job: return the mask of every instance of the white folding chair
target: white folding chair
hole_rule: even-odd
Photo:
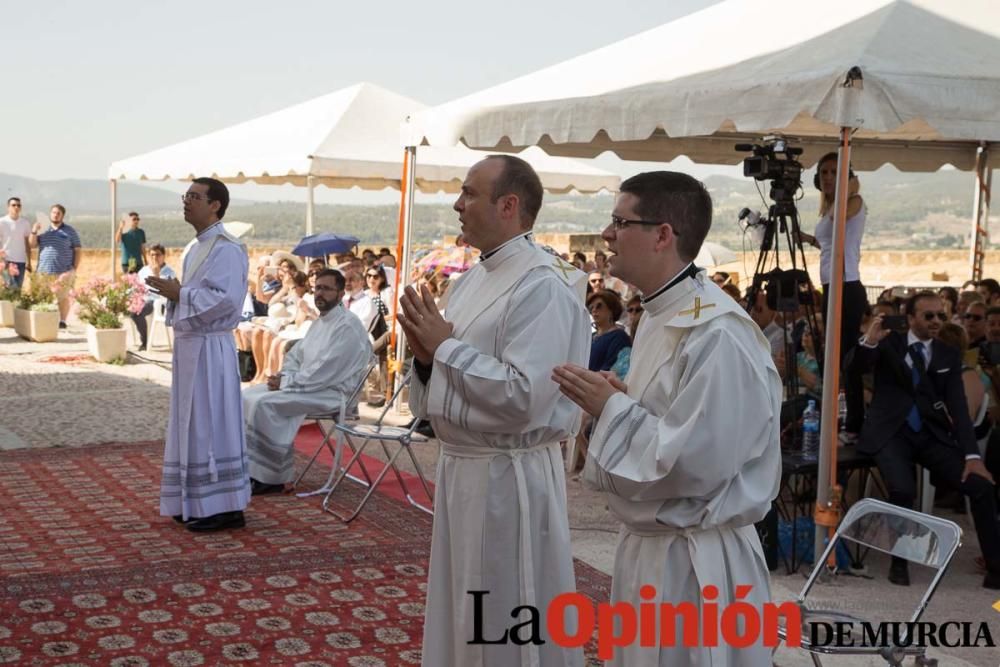
[[[414,431],[420,419],[414,419],[408,427],[393,426],[384,424],[384,419],[398,399],[411,378],[412,368],[402,379],[391,398],[383,408],[377,421],[373,424],[362,424],[354,426],[339,424],[335,427],[353,451],[353,456],[343,467],[338,478],[333,484],[322,504],[322,508],[348,524],[358,516],[389,471],[392,470],[409,504],[429,514],[433,514],[433,509],[422,504],[413,497],[405,480],[395,462],[401,452],[406,451],[415,470],[419,481],[427,498],[433,500],[432,492],[420,465],[411,448],[413,443],[427,442],[428,438]],[[331,496],[347,475],[347,471],[357,462],[361,463],[361,457],[366,446],[373,441],[379,443],[386,458],[386,463],[369,487],[359,504],[350,515],[345,516],[329,507]],[[389,445],[392,441],[398,445],[395,451],[390,451]],[[361,439],[361,444],[355,444],[354,439]]]
[[[378,362],[377,357],[369,357],[364,374],[349,396],[345,396],[337,406],[328,411],[308,414],[305,419],[314,421],[323,436],[321,443],[293,484],[293,488],[297,488],[316,460],[319,454],[325,449],[330,452],[333,458],[329,475],[325,483],[314,491],[298,493],[298,498],[330,493],[342,456],[342,444],[335,429],[338,424],[351,419],[355,412],[359,395]],[[370,485],[372,480],[364,464],[359,462],[365,480],[349,475],[350,479],[366,486]],[[326,430],[323,425],[324,421],[332,422],[332,427]],[[348,447],[353,444],[348,442]]]
[[[914,656],[916,665],[932,667],[938,661],[926,657],[926,647],[918,647],[905,636],[898,637],[901,645],[875,646],[857,645],[853,646],[811,645],[811,623],[818,621],[830,623],[844,622],[857,624],[866,621],[876,623],[880,620],[899,621],[904,619],[865,619],[839,610],[808,607],[806,599],[817,578],[825,568],[829,556],[840,540],[848,540],[864,548],[874,549],[936,570],[928,587],[908,621],[912,625],[919,621],[961,543],[962,529],[954,522],[868,498],[861,500],[852,506],[816,564],[805,585],[796,600],[801,612],[802,628],[801,648],[809,652],[815,666],[821,667],[820,654],[880,656],[891,667],[901,667],[905,657]],[[784,641],[787,636],[787,628],[779,628],[779,637]]]
[[[148,335],[147,344],[149,348],[153,348],[157,332],[162,329],[168,350],[172,350],[172,342],[173,336],[172,327],[168,326],[166,322],[166,299],[155,299],[152,315],[146,317]]]

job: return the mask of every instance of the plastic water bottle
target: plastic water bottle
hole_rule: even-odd
[[[818,457],[820,435],[819,430],[820,423],[818,410],[816,409],[815,400],[809,400],[807,407],[803,414],[802,439],[802,454],[804,459],[808,461],[816,461]]]
[[[838,398],[838,431],[842,432],[846,430],[847,407],[846,400],[846,396],[844,391],[840,391]]]

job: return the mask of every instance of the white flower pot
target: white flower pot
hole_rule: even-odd
[[[14,327],[17,334],[23,338],[36,342],[47,342],[56,340],[59,329],[59,313],[55,311],[40,311],[24,310],[20,308],[15,308],[14,317]]]
[[[106,329],[98,329],[88,324],[86,328],[86,334],[89,352],[98,362],[108,362],[126,357],[127,343],[127,332],[126,328]]]
[[[0,327],[14,327],[14,310],[15,310],[13,302],[7,301],[0,301]]]

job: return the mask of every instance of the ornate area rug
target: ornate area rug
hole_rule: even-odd
[[[247,528],[198,536],[157,513],[162,443],[106,444],[69,449],[22,450],[0,454],[0,663],[35,665],[213,665],[234,664],[386,666],[419,664],[431,517],[380,493],[374,495],[362,516],[348,526],[320,510],[318,497],[303,499],[281,494],[255,498],[247,512]],[[578,562],[579,590],[596,600],[608,600],[610,578]],[[337,493],[341,510],[359,502],[362,489],[351,483]],[[320,485],[329,470],[318,465],[306,483]]]

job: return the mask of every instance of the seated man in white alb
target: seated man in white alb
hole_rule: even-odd
[[[372,352],[369,336],[361,321],[340,304],[345,285],[344,277],[337,270],[327,269],[318,273],[314,290],[316,307],[320,315],[303,338],[286,355],[279,375],[269,377],[267,383],[250,387],[242,392],[252,494],[257,495],[281,490],[294,479],[294,439],[307,413],[335,409],[342,399],[350,394],[360,381]]]

